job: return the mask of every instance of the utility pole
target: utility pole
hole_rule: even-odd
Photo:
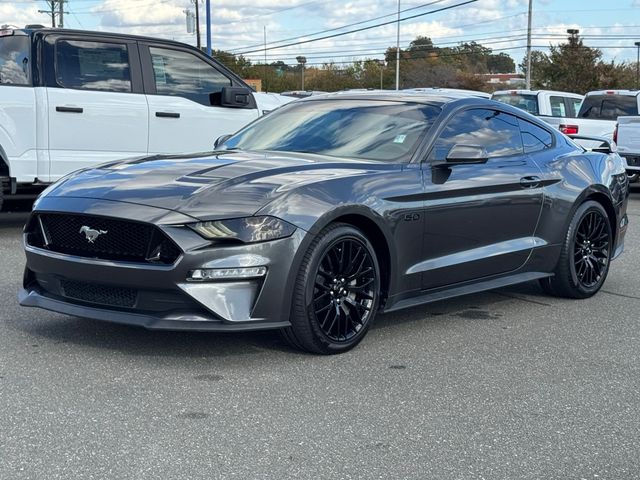
[[[400,61],[400,16],[401,2],[398,0],[397,11],[397,32],[396,55],[396,81],[395,86],[396,91],[399,90],[399,83]]]
[[[47,10],[38,10],[39,13],[43,13],[49,15],[51,19],[51,26],[56,29],[56,14],[59,19],[59,27],[62,28],[64,27],[64,3],[68,0],[45,0],[48,8]]]
[[[531,56],[532,50],[532,8],[533,0],[529,0],[528,15],[527,43],[527,57],[526,84],[525,89],[530,90],[531,88],[531,76],[532,60]]]
[[[59,23],[58,23],[60,28],[64,28],[64,0],[60,0],[59,3]]]
[[[636,88],[640,90],[640,40],[639,42],[635,42],[635,46],[637,47],[637,55],[636,74]]]
[[[266,93],[268,91],[266,83],[267,83],[267,73],[268,69],[267,64],[267,41],[266,26],[263,26],[264,40],[264,75],[263,73],[264,81],[263,89]]]
[[[201,46],[200,25],[199,8],[199,4],[200,0],[193,0],[195,5],[195,18],[196,40],[196,45],[199,51],[200,49],[201,51]]]
[[[206,12],[206,46],[207,44],[206,51],[207,55],[212,56],[211,37],[211,9],[210,0],[206,0],[205,4]]]

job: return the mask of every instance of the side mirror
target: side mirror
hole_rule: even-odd
[[[218,148],[218,147],[226,142],[232,135],[230,134],[225,134],[227,135],[223,135],[217,138],[214,143],[214,150]]]
[[[478,145],[469,145],[457,144],[452,147],[447,155],[446,160],[447,164],[481,163],[487,162],[489,156],[485,148]]]
[[[219,105],[223,107],[232,108],[241,108],[252,109],[257,108],[255,100],[250,89],[245,87],[223,87],[220,93],[220,98]],[[217,103],[213,97],[218,94],[211,94],[212,100],[212,105]]]

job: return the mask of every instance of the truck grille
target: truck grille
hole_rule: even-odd
[[[73,214],[41,213],[32,217],[27,230],[27,243],[32,246],[47,249],[55,252],[90,258],[152,264],[173,264],[180,254],[179,248],[158,228],[150,224],[136,222],[105,217]]]

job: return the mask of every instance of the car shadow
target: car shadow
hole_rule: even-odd
[[[55,344],[71,344],[85,348],[114,351],[127,356],[138,357],[202,358],[263,356],[265,352],[280,354],[286,357],[306,356],[307,354],[290,347],[281,337],[278,331],[267,331],[232,333],[162,331],[47,313],[44,318],[33,318],[34,309],[24,309],[19,317],[6,321],[12,327],[29,334],[34,339],[39,337]],[[425,328],[434,324],[455,326],[459,321],[481,321],[501,318],[495,308],[501,303],[515,299],[542,304],[545,298],[535,283],[445,300],[377,316],[371,331],[383,330],[385,336],[407,336],[407,325],[424,324]]]

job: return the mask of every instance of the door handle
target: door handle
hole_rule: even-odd
[[[165,118],[180,118],[180,113],[172,112],[156,112],[155,115],[156,117]]]
[[[83,108],[81,107],[76,107],[60,106],[56,106],[56,110],[57,112],[70,113],[83,113]]]
[[[541,179],[539,177],[535,176],[528,176],[520,179],[520,186],[523,188],[535,188],[539,187],[541,183]]]

